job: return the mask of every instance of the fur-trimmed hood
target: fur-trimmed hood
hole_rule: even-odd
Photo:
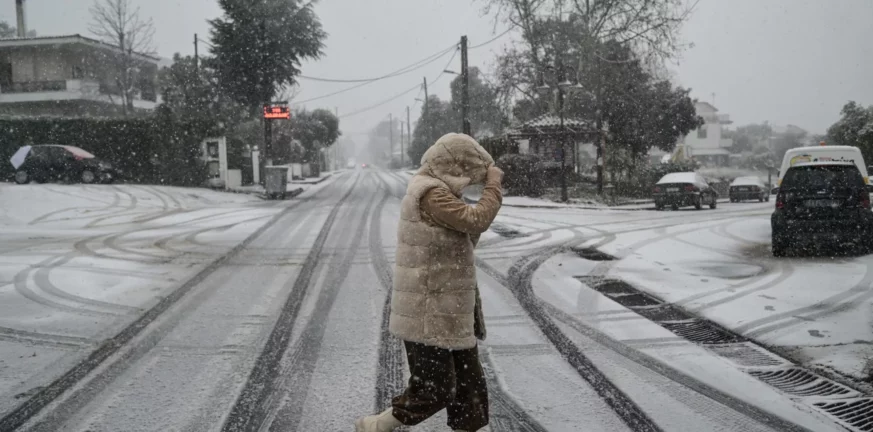
[[[450,133],[442,137],[426,151],[421,160],[421,167],[417,174],[435,178],[445,183],[456,196],[460,196],[463,189],[470,185],[484,183],[488,167],[494,164],[494,160],[486,150],[470,136],[464,134]]]

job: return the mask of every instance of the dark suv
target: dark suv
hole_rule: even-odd
[[[771,218],[772,236],[772,249],[774,256],[784,256],[789,248],[824,242],[835,242],[839,245],[847,243],[852,243],[859,246],[866,246],[873,226],[873,215],[868,188],[858,168],[853,164],[838,164],[805,164],[792,166],[786,173],[779,188],[776,200],[776,209]]]
[[[120,173],[110,164],[97,158],[92,154],[78,147],[62,145],[35,145],[21,147],[12,158],[12,163],[15,168],[14,181],[19,184],[24,184],[34,181],[40,182],[61,181],[92,183],[100,182],[109,183],[116,179]]]

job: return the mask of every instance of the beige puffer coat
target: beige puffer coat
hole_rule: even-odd
[[[471,137],[461,134],[448,134],[439,139],[423,156],[420,169],[409,183],[406,196],[402,199],[389,330],[400,339],[448,349],[468,349],[477,346],[474,331],[474,311],[477,295],[476,272],[473,253],[474,243],[469,233],[458,231],[433,223],[422,217],[421,200],[431,189],[442,188],[459,198],[463,188],[469,185],[483,183],[489,166],[493,164],[491,156]],[[479,221],[480,229],[487,229],[499,206],[499,197],[489,221]]]

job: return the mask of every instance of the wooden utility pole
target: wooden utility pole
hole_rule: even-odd
[[[194,33],[194,59],[195,71],[199,71],[199,45],[198,34]]]
[[[408,106],[406,107],[407,117],[407,145],[411,147],[412,141],[411,130],[410,111],[410,107]],[[405,166],[404,165],[404,158],[405,156],[403,148],[401,148],[401,167]]]
[[[469,105],[469,84],[468,61],[468,47],[467,36],[461,36],[461,58],[462,96],[461,110],[462,122],[462,131],[464,134],[471,135],[471,125],[468,117]]]
[[[389,113],[389,141],[390,145],[389,158],[389,166],[391,165],[390,164],[393,159],[393,114]]]
[[[431,125],[429,119],[429,111],[428,104],[429,100],[428,91],[427,80],[425,76],[423,83],[425,96],[423,118],[425,122],[425,132],[426,144],[428,147],[431,143],[432,138],[432,134]]]

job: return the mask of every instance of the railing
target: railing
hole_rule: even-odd
[[[40,92],[63,91],[67,91],[67,83],[64,79],[59,81],[38,81],[14,82],[10,84],[4,85],[0,89],[0,93],[33,93]]]

